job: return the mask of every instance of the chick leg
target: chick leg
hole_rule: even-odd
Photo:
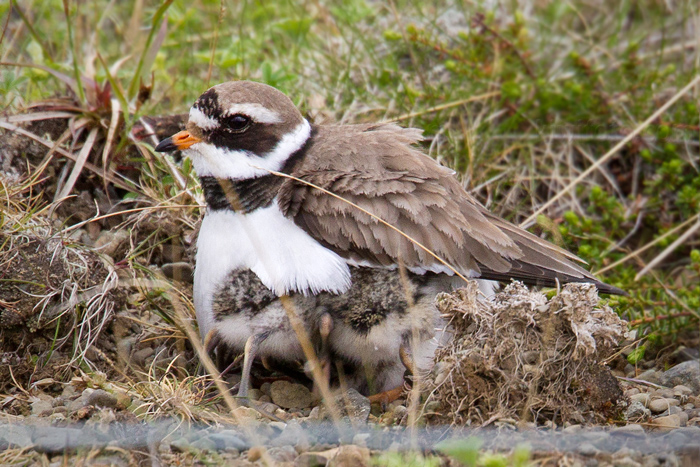
[[[401,344],[399,351],[399,356],[403,364],[408,371],[412,375],[416,375],[416,370],[415,361],[413,357],[412,352],[408,344]]]
[[[321,364],[326,385],[330,385],[331,369],[331,358],[329,340],[329,336],[333,328],[333,322],[329,313],[325,313],[321,316],[320,323],[320,327],[321,346],[319,354],[319,359]]]
[[[259,349],[261,343],[268,337],[269,333],[258,333],[260,334],[255,334],[249,337],[245,344],[244,353],[243,365],[240,384],[239,387],[238,396],[244,404],[248,402],[247,399],[250,381],[250,376],[253,362]]]

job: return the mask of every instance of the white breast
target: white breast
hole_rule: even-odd
[[[251,269],[269,289],[280,296],[295,292],[306,294],[316,294],[320,292],[343,293],[351,286],[350,270],[342,258],[320,244],[280,212],[277,203],[273,202],[269,207],[259,209],[249,214],[241,214],[228,210],[208,211],[202,223],[197,244],[196,270],[194,280],[194,299],[200,331],[203,338],[212,326],[212,299],[217,287],[232,270],[243,268]]]

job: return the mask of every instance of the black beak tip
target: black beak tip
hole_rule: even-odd
[[[155,148],[156,153],[157,152],[170,152],[174,151],[178,149],[176,145],[173,143],[172,136],[161,141],[160,142]]]

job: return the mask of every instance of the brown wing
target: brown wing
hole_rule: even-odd
[[[412,146],[421,139],[419,129],[404,129],[392,124],[381,125],[319,126],[305,157],[294,170],[292,175],[336,194],[383,219],[432,251],[463,274],[501,280],[512,278],[543,285],[555,285],[557,280],[561,282],[594,282],[602,292],[605,286],[583,269],[567,259],[579,260],[575,256],[497,217],[485,209],[463,189],[452,172]],[[282,212],[317,240],[346,259],[374,267],[388,267],[400,262],[413,271],[445,271],[444,266],[422,248],[367,214],[344,202],[302,183],[288,179],[283,182],[278,199]]]

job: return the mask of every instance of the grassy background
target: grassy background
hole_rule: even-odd
[[[434,157],[457,170],[465,185],[490,209],[518,224],[565,187],[690,81],[700,71],[700,9],[694,0],[646,0],[634,1],[572,0],[568,2],[445,1],[427,2],[312,1],[246,2],[194,0],[190,2],[15,0],[0,5],[2,24],[0,100],[6,114],[22,112],[29,104],[69,94],[82,116],[106,135],[112,118],[110,96],[130,110],[116,137],[112,158],[129,157],[138,165],[146,160],[126,156],[129,132],[138,116],[182,113],[210,85],[233,79],[264,81],[284,91],[316,122],[356,122],[399,118],[402,124],[425,128],[425,149]],[[622,315],[660,336],[697,321],[700,305],[700,256],[697,231],[677,244],[673,243],[695,225],[700,208],[699,107],[697,85],[631,142],[526,227],[579,254],[605,281],[629,291],[631,297],[610,299]],[[179,193],[172,174],[157,162],[144,163],[138,181],[142,194],[126,193],[159,202]],[[56,79],[56,72],[88,78],[85,86],[67,86],[68,79]],[[152,87],[150,99],[139,99],[139,80]],[[662,253],[664,259],[638,279],[637,274]],[[182,170],[197,194],[196,184],[186,163]],[[91,82],[101,90],[111,81],[111,91],[100,97]],[[96,149],[89,159],[100,166],[102,153]],[[178,202],[194,204],[186,195]]]

